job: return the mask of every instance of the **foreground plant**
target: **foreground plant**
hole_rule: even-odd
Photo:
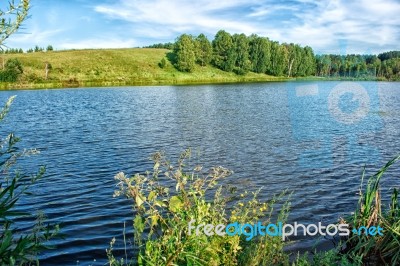
[[[258,198],[258,192],[235,195],[235,188],[218,186],[218,182],[228,177],[233,173],[229,170],[219,166],[206,171],[199,166],[188,172],[185,169],[185,160],[190,157],[190,150],[186,150],[181,156],[176,166],[168,162],[163,153],[157,153],[151,158],[154,162],[153,170],[144,174],[139,174],[129,177],[122,173],[117,174],[115,178],[118,182],[119,190],[115,191],[115,196],[123,195],[132,200],[135,214],[133,219],[134,237],[134,242],[139,248],[138,258],[124,259],[117,260],[112,253],[112,246],[107,252],[110,265],[134,264],[145,265],[289,265],[288,257],[283,251],[284,243],[280,237],[261,236],[246,242],[245,235],[221,236],[216,234],[208,236],[203,233],[196,235],[195,231],[189,232],[189,225],[195,221],[195,226],[201,223],[216,225],[236,222],[241,223],[253,223],[260,221],[271,223],[273,205],[282,199],[286,193],[281,194],[269,202],[261,202]],[[289,203],[284,201],[277,220],[284,222],[287,217]]]
[[[340,223],[348,223],[350,229],[359,229],[357,233],[350,231],[350,235],[339,242],[336,248],[325,252],[316,252],[310,260],[306,254],[298,257],[294,264],[302,266],[319,265],[350,265],[354,266],[365,265],[400,265],[400,212],[398,198],[398,188],[393,188],[388,208],[383,207],[380,189],[380,182],[384,173],[396,162],[400,159],[400,155],[391,160],[375,174],[368,178],[367,183],[364,189],[363,183],[365,176],[365,168],[363,172],[359,193],[360,195],[357,208],[353,216],[346,219],[342,219]],[[378,227],[383,228],[383,234],[370,235],[365,233],[365,228]]]
[[[30,7],[30,0],[18,0],[20,1],[9,0],[6,9],[0,9],[0,45],[2,45],[4,41],[17,31],[21,26],[23,22],[28,16],[28,11]]]
[[[397,161],[400,160],[400,156],[398,156],[391,160],[375,174],[369,178],[364,193],[361,185],[358,207],[353,216],[349,221],[352,228],[379,226],[383,228],[383,236],[379,235],[372,236],[365,234],[351,234],[349,238],[345,240],[342,246],[341,254],[351,258],[361,258],[361,262],[371,265],[400,265],[400,213],[397,188],[393,188],[388,208],[382,207],[382,200],[380,190],[380,182],[384,173]],[[362,177],[364,181],[365,174],[364,170]]]
[[[16,205],[19,200],[27,195],[32,185],[44,175],[46,169],[42,166],[36,174],[27,175],[17,171],[11,175],[11,170],[15,169],[18,159],[25,156],[37,154],[39,152],[33,149],[20,151],[15,145],[21,140],[11,133],[1,141],[0,146],[0,241],[0,265],[14,265],[31,264],[38,265],[37,254],[48,247],[44,244],[58,232],[58,226],[52,227],[44,223],[44,218],[43,214],[39,214],[36,218],[36,222],[31,232],[25,233],[19,231],[15,224],[17,218],[30,218],[34,221],[35,217],[31,214],[16,210]],[[0,123],[8,112],[14,97],[10,97],[5,106],[0,112]]]

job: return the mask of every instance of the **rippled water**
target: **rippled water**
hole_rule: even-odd
[[[344,88],[359,87],[369,99],[361,97],[358,102],[349,92],[340,90],[342,82],[290,82],[284,83],[191,86],[101,88],[0,92],[0,99],[3,103],[10,95],[18,95],[11,111],[0,129],[2,136],[11,129],[22,138],[21,147],[36,147],[42,152],[39,156],[26,158],[20,164],[23,169],[35,169],[44,163],[47,167],[47,176],[35,186],[35,196],[26,198],[20,203],[19,208],[35,213],[39,209],[44,211],[51,222],[60,223],[65,238],[56,240],[57,249],[48,251],[42,255],[42,265],[89,265],[103,265],[106,261],[105,251],[112,237],[117,237],[117,248],[122,246],[123,223],[127,222],[128,232],[131,225],[131,209],[128,202],[121,198],[112,198],[115,187],[114,175],[121,170],[129,174],[150,169],[149,155],[161,149],[176,158],[183,149],[191,146],[200,156],[199,162],[209,166],[222,165],[233,170],[236,174],[228,181],[242,189],[255,189],[263,187],[261,196],[265,199],[287,188],[293,192],[290,220],[306,223],[332,222],[354,210],[362,168],[365,163],[369,173],[400,152],[400,83],[367,82],[345,83]],[[294,251],[311,249],[316,239],[311,237],[291,238],[295,242],[289,249]],[[387,176],[382,183],[387,189],[400,184],[399,178]],[[357,110],[366,111],[351,121]],[[400,169],[397,165],[390,173],[396,173]],[[342,122],[340,115],[351,119]]]

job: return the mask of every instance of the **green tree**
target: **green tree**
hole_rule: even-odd
[[[235,59],[233,53],[233,43],[232,36],[224,30],[219,30],[221,31],[218,31],[212,43],[214,56],[213,57],[213,64],[217,67],[225,71],[231,72],[234,68],[235,63]]]
[[[250,37],[250,39],[249,58],[252,64],[251,68],[253,72],[260,73],[266,73],[268,68],[270,67],[271,55],[271,42],[266,38],[260,37],[256,35],[254,35]]]
[[[53,51],[54,50],[52,45],[48,45],[46,49],[46,51]]]
[[[235,73],[239,74],[243,74],[247,73],[250,69],[251,67],[251,63],[249,59],[249,41],[246,35],[244,34],[235,34],[232,36],[233,44],[233,48],[231,51],[231,56],[234,60],[234,69]]]
[[[205,66],[210,63],[210,62],[212,58],[212,47],[210,42],[204,34],[200,34],[196,39],[195,41],[196,45],[196,57],[197,61],[201,66]]]
[[[317,74],[320,76],[327,76],[330,74],[331,64],[331,57],[328,55],[322,55],[316,57],[317,70]]]
[[[191,72],[194,70],[196,57],[195,56],[195,47],[194,42],[192,36],[186,34],[182,34],[177,40],[174,47],[174,52],[176,57],[176,61],[175,65],[178,70],[180,71],[187,72]]]
[[[290,44],[283,44],[283,50],[287,55],[285,59],[286,59],[286,71],[285,71],[288,77],[295,76],[297,76],[297,70],[299,66],[299,64],[301,60],[301,48],[297,45],[296,45],[292,43]]]
[[[283,76],[285,70],[287,66],[288,58],[288,52],[286,46],[282,45],[281,45],[277,42],[272,42],[271,45],[271,64],[269,69],[267,69],[268,74],[270,74],[276,76]]]
[[[316,75],[316,61],[314,53],[312,48],[308,46],[304,47],[304,54],[303,52],[304,60],[303,58],[304,66],[304,76],[307,76]],[[302,70],[301,73],[303,74]]]

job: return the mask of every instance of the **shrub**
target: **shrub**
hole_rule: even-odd
[[[5,64],[4,68],[1,72],[0,70],[0,81],[5,82],[16,82],[18,78],[23,72],[23,68],[21,63],[18,59],[14,58],[13,59],[9,59]]]
[[[288,256],[283,252],[284,243],[280,237],[261,236],[246,242],[244,235],[227,236],[196,234],[189,234],[188,229],[190,221],[194,220],[196,225],[200,223],[216,225],[232,222],[245,223],[253,223],[260,220],[270,223],[272,216],[274,204],[285,196],[286,191],[269,202],[263,202],[258,199],[258,192],[237,194],[234,187],[227,187],[217,186],[219,181],[230,176],[233,172],[220,166],[204,171],[201,166],[197,166],[190,172],[185,171],[185,160],[190,157],[190,150],[186,150],[181,156],[176,166],[169,163],[163,153],[157,153],[151,157],[154,162],[153,170],[130,177],[121,172],[114,177],[118,182],[119,190],[115,191],[115,196],[123,195],[132,200],[135,213],[133,221],[134,233],[134,242],[138,246],[139,252],[137,259],[133,258],[118,259],[114,257],[112,249],[115,239],[111,243],[111,247],[107,252],[110,265],[134,264],[145,265],[269,265],[278,264],[285,265],[289,264]],[[281,202],[283,207],[279,214],[278,220],[284,222],[287,217],[289,205],[287,201]]]
[[[162,58],[158,65],[159,65],[160,68],[165,68],[166,64],[166,62],[165,58]]]

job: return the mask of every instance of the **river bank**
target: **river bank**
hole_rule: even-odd
[[[3,63],[12,58],[17,58],[23,66],[23,73],[15,83],[0,82],[0,90],[37,89],[91,87],[161,85],[184,85],[207,84],[242,83],[288,81],[359,80],[372,80],[367,78],[360,79],[335,77],[306,77],[296,78],[280,77],[250,72],[242,76],[231,72],[226,72],[212,66],[196,66],[195,70],[191,73],[179,72],[170,61],[172,55],[170,50],[161,49],[133,48],[131,49],[94,49],[40,52],[17,54],[5,54],[1,55]],[[160,62],[164,57],[166,64],[161,67]]]

